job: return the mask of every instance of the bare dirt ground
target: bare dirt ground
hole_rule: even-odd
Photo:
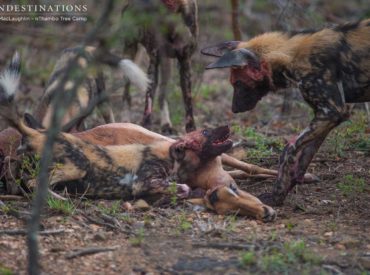
[[[275,222],[265,224],[247,217],[231,216],[222,216],[181,201],[164,206],[148,206],[141,202],[132,202],[134,210],[128,210],[125,201],[99,201],[71,199],[65,204],[49,199],[43,215],[42,230],[50,234],[40,235],[42,271],[49,274],[272,274],[370,274],[370,128],[363,107],[359,105],[351,120],[332,132],[310,166],[309,171],[320,177],[321,183],[299,186],[290,193],[284,205],[276,208],[279,216]],[[305,127],[309,121],[310,111],[298,96],[294,96],[290,116],[281,116],[282,94],[271,95],[263,99],[254,111],[236,115],[231,113],[232,90],[227,81],[229,75],[224,71],[202,72],[207,61],[196,53],[193,64],[195,114],[198,127],[228,124],[232,125],[234,141],[244,141],[237,155],[244,160],[270,168],[277,168],[278,156],[285,141]],[[2,66],[8,59],[14,47],[21,48],[21,55],[26,57],[23,69],[23,90],[28,91],[31,110],[40,95],[60,50],[72,46],[70,41],[39,37],[16,36],[12,34],[0,37]],[[24,231],[18,231],[26,228],[25,220],[31,210],[30,197],[20,200],[6,201],[0,212],[0,274],[26,274],[27,252]],[[202,17],[200,47],[232,37],[228,25],[221,20],[226,15],[217,10]],[[176,73],[171,82],[170,107],[175,128],[181,133],[183,129],[183,109]],[[256,195],[271,190],[273,180],[251,180],[237,181],[241,188]],[[133,92],[132,122],[139,123],[144,106],[142,93]],[[110,95],[118,118],[123,108],[120,102],[122,95],[122,91]],[[102,123],[101,119],[95,115],[88,120],[90,125]],[[159,114],[155,113],[153,129],[159,132]],[[74,32],[76,27],[62,26],[66,32]],[[205,35],[217,31],[218,38]],[[101,252],[82,256],[85,251],[94,253],[94,249]],[[5,191],[0,182],[0,194]],[[340,12],[348,11],[338,5]],[[221,35],[221,24],[225,30]],[[326,9],[336,13],[330,7]],[[255,25],[246,25],[249,29]],[[275,18],[268,13],[268,18]],[[327,6],[333,1],[327,1]]]

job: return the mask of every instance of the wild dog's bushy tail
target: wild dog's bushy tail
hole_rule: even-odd
[[[7,102],[10,103],[14,98],[18,89],[19,84],[20,80],[20,58],[18,52],[15,52],[11,61],[11,62],[7,68],[1,73],[0,78],[0,87],[1,91],[0,96],[0,102],[3,104]]]
[[[7,68],[0,73],[0,117],[6,120],[10,125],[18,130],[23,134],[29,135],[33,134],[34,130],[28,127],[23,123],[22,116],[18,114],[15,97],[18,91],[20,80],[20,55],[16,51],[11,61]]]
[[[150,81],[146,73],[136,64],[132,61],[128,59],[123,59],[119,62],[119,66],[122,71],[123,71],[124,75],[128,78],[130,82],[142,91],[146,91],[150,83]]]

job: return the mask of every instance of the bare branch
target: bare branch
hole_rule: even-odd
[[[38,244],[37,237],[40,225],[41,211],[45,201],[48,191],[48,185],[49,173],[48,169],[53,159],[53,145],[61,128],[61,120],[64,115],[67,106],[70,105],[74,98],[78,87],[81,83],[84,77],[84,72],[75,72],[74,68],[76,68],[78,58],[83,55],[83,46],[81,49],[74,58],[69,61],[59,84],[56,88],[56,92],[52,102],[54,109],[51,121],[51,126],[48,130],[41,158],[39,175],[38,176],[38,188],[33,203],[32,215],[29,224],[27,238],[28,250],[28,270],[29,274],[40,274]],[[84,46],[92,42],[96,39],[98,32],[105,23],[113,9],[114,0],[106,1],[106,4],[102,13],[94,28],[89,32],[84,40],[83,45]],[[70,91],[66,92],[65,84],[69,79],[74,79],[73,86]]]
[[[74,252],[72,252],[66,255],[67,260],[68,259],[72,259],[77,257],[89,255],[103,252],[107,252],[116,250],[118,247],[119,246],[115,246],[111,247],[93,247],[83,248]]]

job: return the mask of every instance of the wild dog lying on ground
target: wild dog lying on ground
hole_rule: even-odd
[[[276,213],[271,208],[265,209],[263,204],[254,196],[240,189],[228,172],[223,169],[222,163],[222,159],[229,156],[224,154],[220,157],[216,157],[208,160],[203,157],[198,156],[194,150],[192,157],[196,159],[200,158],[200,164],[198,168],[189,173],[182,176],[183,182],[190,186],[195,194],[203,198],[191,199],[193,203],[204,205],[220,214],[233,213],[237,212],[242,215],[250,215],[255,217],[264,221],[270,221],[276,218]],[[94,144],[108,145],[111,144],[130,144],[134,143],[147,144],[152,144],[159,141],[171,144],[175,144],[176,140],[157,134],[137,125],[129,123],[117,123],[99,126],[93,129],[73,134]],[[205,135],[210,134],[209,129],[207,134],[204,130],[190,133],[180,139],[191,147],[196,148],[190,144],[199,144],[199,140],[203,139]],[[232,164],[240,162],[229,157]],[[230,135],[226,131],[224,135]],[[191,155],[189,150],[189,156]]]
[[[69,108],[63,118],[62,123],[64,125],[80,113],[82,109],[87,107],[90,102],[95,98],[101,96],[105,89],[103,71],[100,66],[105,63],[114,67],[119,67],[125,77],[129,80],[142,91],[146,91],[149,81],[145,73],[134,63],[128,59],[122,59],[109,53],[104,53],[105,56],[97,58],[97,48],[88,46],[83,49],[80,47],[65,49],[57,62],[45,89],[44,93],[37,108],[36,117],[41,122],[44,127],[48,127],[51,117],[53,111],[50,103],[55,93],[63,71],[67,69],[68,62],[75,57],[81,50],[84,54],[78,60],[78,66],[77,70],[81,72],[89,70],[85,80],[78,89],[76,98],[74,102]],[[107,98],[104,102],[98,105],[100,111],[106,123],[115,121],[113,111]],[[100,67],[93,70],[88,67],[95,64]],[[77,126],[78,127],[82,121],[80,121]]]
[[[220,127],[215,129],[205,129],[190,133],[174,143],[164,138],[148,145],[136,144],[117,146],[100,146],[94,145],[71,134],[61,133],[58,137],[54,146],[54,164],[51,168],[50,179],[50,186],[54,187],[60,184],[67,184],[74,183],[74,191],[87,197],[112,198],[130,199],[136,197],[161,195],[169,193],[170,175],[172,171],[180,182],[190,182],[193,176],[199,167],[215,160],[217,156],[231,148],[232,143],[229,139],[229,127]],[[273,221],[276,216],[275,210],[262,204],[258,199],[239,189],[231,181],[229,184],[208,186],[201,186],[208,189],[205,199],[200,200],[219,213],[224,213],[237,210],[240,214],[251,215],[265,221]],[[19,80],[19,69],[16,65],[19,61],[14,58],[10,68],[0,79],[0,115],[21,133],[26,138],[25,142],[35,153],[41,153],[46,137],[44,131],[31,128],[27,126],[17,112],[14,96]],[[178,195],[186,198],[189,190],[181,183],[178,187]]]
[[[246,42],[234,41],[226,42],[203,49],[202,54],[220,57],[216,62],[209,65],[206,69],[223,68],[231,67],[230,81],[234,88],[232,111],[236,113],[253,109],[259,100],[269,92],[294,85],[299,88],[305,100],[314,111],[314,118],[306,129],[299,135],[287,144],[280,158],[278,178],[271,194],[265,194],[263,198],[273,204],[282,204],[289,191],[297,184],[302,183],[304,174],[309,164],[330,131],[349,117],[347,103],[365,102],[370,101],[370,19],[354,23],[323,29],[319,31],[290,33],[276,32],[262,34]]]
[[[196,48],[198,33],[198,21],[197,0],[139,0],[137,1],[131,1],[129,7],[125,12],[123,19],[127,18],[128,22],[123,21],[123,26],[132,25],[132,20],[134,19],[137,36],[131,34],[124,35],[125,52],[132,51],[131,59],[138,49],[138,43],[142,44],[145,48],[149,57],[149,66],[147,72],[151,82],[146,92],[144,113],[142,125],[147,128],[151,126],[151,118],[154,101],[154,97],[159,81],[159,68],[161,73],[161,77],[159,85],[159,105],[161,112],[161,122],[162,132],[171,133],[172,129],[167,100],[168,86],[171,76],[171,63],[169,59],[175,58],[178,62],[179,66],[180,83],[185,109],[185,127],[187,132],[191,131],[195,129],[195,124],[193,114],[191,76],[191,57]],[[123,100],[127,99],[129,106],[130,104],[129,85],[125,88]]]

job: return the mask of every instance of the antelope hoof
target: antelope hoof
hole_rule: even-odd
[[[277,216],[277,215],[276,211],[272,208],[266,205],[267,206],[263,206],[264,212],[263,216],[261,218],[262,221],[265,222],[271,222],[275,220]]]

